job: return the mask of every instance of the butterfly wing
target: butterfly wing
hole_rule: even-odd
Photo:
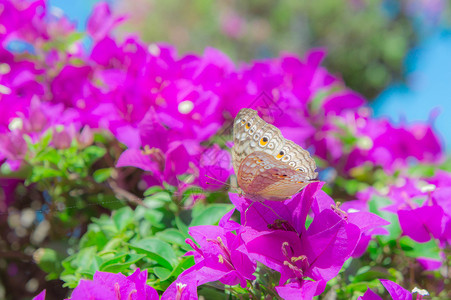
[[[251,134],[248,133],[251,126],[246,125],[248,122],[249,124],[254,123],[254,118],[256,124],[253,125],[261,127],[265,125],[259,122],[255,117],[257,116],[257,112],[253,110],[249,109],[241,109],[234,121],[233,132],[233,137],[234,145],[232,149],[233,166],[236,174],[238,174],[239,167],[244,159],[248,155],[254,151],[256,147],[256,142],[252,137],[248,136]]]
[[[282,201],[289,198],[311,182],[306,173],[304,172],[292,169],[289,165],[283,163],[279,160],[277,160],[271,155],[262,151],[256,151],[248,155],[241,163],[237,177],[238,184],[243,191],[246,197],[255,201],[269,200],[276,201]]]
[[[239,169],[245,158],[255,151],[261,151],[270,155],[275,159],[295,170],[303,172],[306,178],[312,180],[317,178],[316,165],[313,159],[307,151],[292,141],[285,139],[278,128],[272,125],[267,123],[259,117],[257,111],[244,108],[238,114],[235,119],[233,129],[234,145],[232,149],[233,166],[236,174],[239,174]]]

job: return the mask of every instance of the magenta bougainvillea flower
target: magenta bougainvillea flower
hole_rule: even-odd
[[[308,214],[316,195],[324,183],[312,183],[291,199],[282,202],[270,201],[266,201],[264,206],[257,202],[253,203],[237,194],[230,194],[230,199],[235,206],[241,213],[241,223],[256,230],[268,230],[268,224],[273,224],[278,220],[283,220],[285,221],[283,226],[287,226],[293,231],[300,233],[305,231],[305,222]]]
[[[190,168],[189,162],[193,160],[189,155],[184,145],[178,142],[174,142],[164,154],[159,148],[146,148],[146,150],[130,149],[123,152],[116,165],[117,167],[132,166],[140,168],[151,173],[153,179],[161,185],[164,181],[175,186],[179,186],[179,182],[177,178],[178,175],[187,174]]]
[[[32,42],[39,38],[48,38],[46,29],[47,27],[44,19],[46,11],[46,2],[41,0],[35,0],[26,2],[20,1],[1,1],[2,7],[2,13],[0,17],[0,22],[4,28],[0,34],[0,42],[4,43],[8,39],[19,38],[27,41]]]
[[[82,279],[77,287],[72,292],[71,297],[66,300],[83,300],[87,299],[104,300],[120,300],[124,299],[135,300],[158,300],[159,296],[156,290],[146,284],[147,278],[147,270],[141,271],[137,268],[133,274],[126,276],[120,273],[118,274],[96,271],[92,280],[86,280]],[[32,300],[45,300],[46,291],[44,290]]]
[[[349,211],[368,211],[368,201],[371,201],[373,196],[389,199],[392,203],[379,208],[380,210],[392,213],[397,215],[400,229],[403,235],[407,236],[417,243],[425,243],[435,239],[439,249],[443,249],[449,245],[451,241],[451,216],[449,213],[451,205],[449,194],[451,190],[449,187],[451,176],[448,172],[440,171],[437,174],[429,178],[403,177],[399,178],[397,183],[389,186],[387,192],[381,193],[375,189],[371,188],[359,194],[359,200],[348,202],[343,205],[343,209]],[[436,270],[440,268],[442,260],[439,258],[445,254],[440,250],[439,256],[431,257],[416,257],[422,267],[427,270]],[[369,232],[376,232],[380,234],[384,234],[380,228],[376,228]],[[363,251],[356,250],[357,254]]]
[[[170,300],[174,299],[187,300],[195,300],[199,299],[197,292],[197,287],[205,282],[209,282],[208,278],[210,275],[212,279],[218,279],[218,274],[214,271],[206,269],[205,272],[202,270],[202,266],[198,265],[190,269],[192,272],[196,272],[202,279],[198,279],[193,273],[191,276],[179,276],[166,290],[163,294],[161,298],[163,300]]]
[[[7,117],[10,123],[7,129],[0,133],[0,164],[4,163],[8,165],[11,170],[15,171],[19,170],[28,151],[28,146],[24,137],[26,135],[33,142],[38,141],[47,130],[53,130],[53,138],[51,144],[56,148],[63,149],[69,147],[73,138],[78,137],[79,121],[79,114],[71,110],[64,110],[62,104],[53,105],[49,103],[42,103],[35,95],[30,99],[29,103],[19,110]],[[7,107],[9,103],[0,102],[0,107]]]
[[[386,288],[390,295],[393,299],[406,300],[411,300],[412,298],[412,294],[397,284],[389,280],[380,280],[380,281],[385,288]]]
[[[300,237],[297,232],[284,230],[262,231],[257,232],[251,229],[246,230],[242,235],[247,250],[250,256],[261,262],[271,268],[281,273],[280,284],[284,284],[289,279],[297,280],[301,282],[306,276],[316,280],[323,280],[328,281],[337,274],[345,260],[350,257],[354,249],[359,238],[360,232],[357,226],[352,224],[348,224],[339,216],[330,210],[326,210],[316,217],[308,229]]]
[[[410,292],[394,282],[384,279],[380,279],[380,281],[394,300],[411,300],[413,299],[420,300],[424,299],[424,296],[428,296],[430,294],[426,290],[417,288],[415,288]],[[358,300],[382,300],[382,297],[381,297],[375,293],[370,289],[368,289],[363,296],[359,297]],[[415,293],[416,297],[414,298]]]
[[[33,300],[45,300],[46,294],[46,290],[43,290],[43,291],[33,298]]]
[[[16,132],[12,132],[14,133],[0,134],[0,149],[1,153],[0,155],[0,159],[4,159],[8,160],[9,166],[13,170],[17,170],[19,167],[21,162],[24,158],[27,152],[27,146],[26,142],[20,133]]]
[[[199,245],[199,247],[189,239],[187,242],[194,250],[186,254],[193,255],[195,259],[195,265],[182,273],[178,278],[165,292],[162,299],[170,299],[172,295],[179,294],[179,296],[185,295],[186,299],[197,299],[194,287],[210,282],[218,280],[222,283],[228,285],[234,285],[239,284],[245,288],[247,284],[247,280],[251,280],[255,279],[254,273],[256,268],[256,263],[250,259],[248,253],[242,247],[243,241],[239,235],[232,232],[235,231],[240,232],[241,225],[229,220],[234,210],[232,210],[221,219],[219,226],[196,226],[190,228],[189,233]],[[185,285],[190,287],[181,289]]]
[[[359,297],[358,300],[382,300],[382,298],[370,289],[368,288],[364,295]]]
[[[345,213],[347,220],[359,227],[361,234],[360,238],[352,256],[357,257],[361,256],[366,250],[368,245],[371,240],[373,235],[385,235],[389,232],[383,227],[391,223],[374,214],[369,212],[368,204],[356,201],[349,201],[340,206],[340,210]],[[336,205],[332,198],[322,191],[319,191],[316,197],[316,201],[313,204],[312,209],[316,214],[321,211]]]
[[[112,15],[109,5],[105,2],[100,2],[94,6],[92,13],[87,23],[87,32],[94,40],[98,40],[104,37],[109,34],[111,30],[124,20],[124,17],[117,17]]]
[[[216,190],[224,186],[228,179],[231,174],[233,174],[232,159],[229,151],[223,150],[216,144],[211,147],[203,152],[201,155],[199,163],[199,184],[203,189],[210,190]]]
[[[247,210],[242,204],[243,201],[234,195],[231,195],[231,200],[238,207],[240,211],[246,211],[246,219],[241,221],[256,229],[263,230],[267,229],[268,224],[275,222],[275,220],[282,218],[286,221],[282,226],[285,228],[291,228],[295,230],[300,234],[304,231],[305,219],[310,206],[315,217],[326,210],[331,210],[331,207],[335,206],[335,201],[321,190],[314,190],[321,187],[316,184],[311,184],[302,193],[290,200],[285,201],[284,203],[270,202],[265,203],[273,209],[273,211],[254,203],[252,208]],[[359,210],[345,206],[348,212],[341,210],[347,222],[351,223],[358,226],[361,234],[358,244],[353,256],[359,256],[365,251],[369,241],[371,240],[371,236],[381,234],[387,234],[387,230],[381,227],[389,224],[389,223],[373,213],[368,212],[368,209],[363,207]],[[273,213],[277,211],[278,217]]]
[[[72,292],[70,299],[74,300],[83,299],[96,299],[100,300],[123,299],[150,300],[158,300],[159,298],[157,291],[146,284],[147,276],[147,270],[141,271],[137,268],[134,273],[128,276],[123,275],[97,271],[94,275],[93,280],[81,280],[78,286]]]
[[[439,238],[442,232],[442,227],[443,209],[437,205],[433,205],[431,206],[424,206],[413,209],[404,209],[398,210],[398,216],[401,227],[404,233],[405,234],[418,242],[426,242],[433,238]]]
[[[379,122],[379,127],[385,127],[384,131],[373,138],[373,147],[370,156],[387,170],[393,169],[398,163],[405,166],[409,157],[415,158],[419,161],[430,162],[439,162],[442,158],[442,149],[440,141],[436,134],[432,130],[430,125],[422,124],[397,128],[386,122]]]
[[[368,242],[368,236],[379,233],[375,229],[388,224],[385,220],[368,212],[357,212],[347,213],[336,208],[333,200],[320,190],[322,184],[312,183],[305,188],[301,193],[282,203],[266,201],[264,206],[259,203],[249,203],[244,199],[232,194],[231,200],[242,214],[242,223],[246,224],[241,234],[246,249],[250,257],[281,273],[279,285],[284,287],[281,292],[302,294],[307,287],[312,290],[313,283],[306,281],[308,277],[316,281],[314,295],[320,294],[324,288],[326,282],[336,276],[344,263],[356,250],[357,245],[363,240],[364,246],[360,247],[365,249]],[[306,229],[305,222],[311,208],[313,212],[313,221]],[[291,282],[289,286],[283,286],[287,281]]]
[[[326,283],[337,275],[343,264],[353,253],[363,233],[387,224],[384,220],[368,212],[348,214],[330,206],[326,208],[326,200],[318,200],[318,198],[329,199],[320,193],[321,183],[311,183],[299,194],[283,203],[266,201],[264,205],[260,203],[251,203],[235,194],[230,194],[231,200],[240,212],[243,226],[230,220],[233,210],[224,216],[218,226],[198,226],[190,228],[189,233],[196,241],[200,247],[189,241],[194,250],[188,254],[195,255],[196,265],[182,273],[164,294],[171,295],[185,291],[187,295],[195,295],[192,288],[180,290],[183,285],[197,286],[212,281],[218,280],[225,284],[246,286],[246,280],[254,278],[255,262],[257,261],[281,274],[277,290],[283,298],[289,295],[318,295],[324,290]],[[313,222],[306,229],[305,222],[313,203],[315,203]]]
[[[449,231],[450,217],[449,213],[450,201],[448,197],[450,190],[446,179],[450,177],[449,173],[441,172],[433,177],[422,180],[413,178],[406,178],[404,185],[391,187],[388,197],[393,201],[393,205],[386,207],[387,210],[398,214],[399,221],[404,233],[418,242],[426,242],[433,238],[445,241],[449,240]],[[419,226],[423,227],[420,230]]]
[[[314,296],[318,294],[318,291],[320,291],[324,288],[325,282],[323,281],[314,281],[306,280],[301,283],[297,282],[293,282],[282,286],[276,286],[275,288],[280,297],[287,300],[294,299],[313,299]]]

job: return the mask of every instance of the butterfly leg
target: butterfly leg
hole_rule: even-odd
[[[270,210],[281,220],[283,220],[283,218],[278,214],[269,206],[264,203],[264,199],[263,201],[259,201],[259,203]]]
[[[255,202],[253,200],[252,202],[246,209],[244,213],[244,219],[245,221],[243,226],[246,226],[247,222],[247,214],[248,210],[252,207]]]

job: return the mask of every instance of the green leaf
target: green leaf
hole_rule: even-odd
[[[125,254],[118,255],[113,258],[108,260],[104,262],[100,265],[99,270],[102,271],[116,273],[130,269],[130,265],[137,263],[140,260],[145,257],[147,257],[143,254],[133,254],[123,253]]]
[[[53,137],[53,130],[49,129],[50,130],[45,131],[43,135],[42,135],[40,139],[39,144],[42,148],[47,148],[51,141]]]
[[[194,258],[193,256],[184,256],[179,259],[179,263],[176,265],[171,274],[171,277],[177,278],[182,272],[191,267],[194,266],[195,263]]]
[[[378,215],[390,223],[390,224],[384,227],[389,231],[389,235],[383,235],[379,236],[380,240],[387,242],[391,240],[394,240],[401,235],[402,232],[399,223],[397,214],[396,214],[380,209],[380,208],[393,204],[391,200],[385,197],[373,196],[369,203],[369,211]]]
[[[182,221],[180,217],[176,216],[175,221],[177,227],[180,231],[181,233],[185,234],[185,236],[189,238],[190,237],[188,233],[189,227]]]
[[[104,258],[103,263],[99,266],[99,270],[101,271],[104,270],[105,267],[119,263],[121,263],[125,261],[127,256],[130,255],[127,253],[113,253],[113,254],[112,258],[105,258],[105,256],[103,256]],[[110,254],[111,256],[111,253]]]
[[[119,232],[122,232],[128,225],[132,224],[134,220],[133,219],[134,215],[132,209],[129,207],[124,207],[115,211],[113,214],[112,218],[113,220],[115,225]]]
[[[142,194],[146,197],[149,196],[150,196],[159,192],[163,192],[163,188],[160,186],[153,186],[149,188]]]
[[[76,274],[67,274],[59,276],[61,277],[59,278],[64,281],[63,287],[74,288],[78,285],[79,280],[81,279],[81,275],[80,274],[74,275]]]
[[[32,161],[38,162],[42,162],[47,164],[50,163],[56,166],[60,162],[64,159],[63,158],[59,151],[55,150],[57,149],[52,148],[48,147],[50,148],[45,148],[42,152],[38,153],[36,157]]]
[[[305,228],[308,229],[313,221],[313,218],[309,216],[307,216],[305,224]]]
[[[371,281],[372,280],[383,279],[387,279],[392,278],[392,276],[386,272],[383,272],[374,268],[373,268],[359,274],[355,276],[354,277],[352,281],[354,283]]]
[[[76,254],[67,258],[61,263],[65,270],[61,273],[60,278],[66,282],[65,286],[73,288],[77,286],[78,282],[82,277],[91,278],[102,263],[102,258],[96,255],[97,250],[95,246],[82,249]]]
[[[66,37],[66,42],[69,46],[70,45],[82,39],[85,35],[85,33],[81,32],[73,32],[69,34],[70,35]]]
[[[188,237],[178,230],[173,228],[170,228],[163,231],[157,233],[156,236],[157,237],[162,240],[169,243],[175,244],[179,246],[186,251],[189,251],[193,249],[189,246],[189,245],[185,243],[185,239]]]
[[[438,168],[434,165],[414,164],[416,165],[409,166],[408,173],[415,177],[432,177],[435,173],[437,169]]]
[[[181,273],[194,265],[194,257],[192,256],[186,256],[180,258],[178,263],[177,265],[172,271],[170,275],[167,279],[161,279],[153,284],[153,287],[159,290],[164,291]],[[160,274],[161,276],[166,275],[164,274]]]
[[[116,210],[122,207],[125,207],[124,203],[113,195],[103,194],[104,193],[100,193],[91,198],[90,196],[89,200],[94,203],[96,203],[110,210]]]
[[[97,224],[90,224],[88,227],[88,231],[84,234],[80,240],[79,245],[80,248],[84,248],[92,246],[97,246],[97,249],[103,249],[104,247],[107,243],[109,241],[105,234],[100,228]]]
[[[48,248],[41,248],[36,250],[33,256],[36,262],[42,270],[49,274],[46,277],[48,280],[57,279],[63,269],[61,262],[62,259],[55,250]]]
[[[135,218],[138,219],[144,219],[154,226],[161,229],[165,228],[165,226],[162,222],[164,217],[164,213],[162,211],[154,209],[149,209],[145,207],[139,206],[135,209]]]
[[[351,195],[355,195],[358,191],[363,190],[368,187],[368,185],[359,181],[359,180],[348,179],[346,180],[341,177],[337,177],[336,182],[337,184],[341,186],[346,190],[347,194]]]
[[[171,270],[177,261],[177,258],[170,244],[167,243],[155,238],[148,238],[130,243],[130,247],[134,249],[139,253],[145,254],[151,259],[155,261],[161,265]]]
[[[413,240],[407,236],[402,236],[399,242],[402,248],[407,256],[416,258],[419,257],[423,257],[440,260],[441,259],[440,254],[441,251],[437,244],[433,239],[428,242],[424,243],[419,243]]]
[[[207,285],[201,285],[198,290],[198,294],[200,299],[226,299],[226,296],[224,292],[216,288],[205,286]],[[223,287],[220,285],[219,285],[219,286]]]
[[[168,279],[171,275],[172,271],[162,267],[155,267],[153,270],[156,276],[162,281],[164,281]]]
[[[121,235],[118,237],[116,237],[109,240],[102,250],[103,251],[111,251],[117,249],[127,242],[129,239],[130,238],[126,236],[128,235]],[[131,235],[134,233],[130,232],[129,235]]]
[[[200,195],[205,194],[205,190],[204,190],[200,187],[196,186],[192,186],[183,191],[183,198],[182,202],[188,198],[189,197],[193,195]]]
[[[95,131],[94,134],[94,143],[107,144],[111,142],[112,139],[113,141],[113,135],[109,132],[105,130],[103,131]]]
[[[166,192],[159,192],[152,195],[145,198],[144,198],[143,202],[151,209],[164,207],[167,203],[172,203],[172,199],[170,195]]]
[[[16,171],[11,170],[10,164],[4,163],[0,166],[0,178],[2,178],[24,179],[24,180],[30,177],[32,173],[33,169],[33,166],[26,164],[28,165],[22,164],[22,165],[20,169]],[[28,179],[26,184],[30,183]]]
[[[232,209],[234,205],[226,204],[212,204],[203,209],[201,213],[194,217],[190,225],[190,226],[207,225],[214,225],[218,223],[221,218],[226,213]]]
[[[81,157],[85,162],[87,166],[91,166],[94,162],[105,155],[106,151],[105,149],[94,145],[86,148],[81,152]]]
[[[64,177],[65,177],[65,174],[60,170],[53,169],[48,167],[38,165],[33,167],[31,177],[30,175],[29,182],[37,182],[47,178]]]
[[[330,87],[326,88],[321,88],[317,90],[313,97],[312,101],[310,101],[310,106],[311,110],[316,111],[317,111],[322,108],[322,105],[324,101],[327,97],[340,90],[341,89],[339,85],[335,84]]]
[[[110,178],[114,170],[114,168],[104,168],[96,170],[93,174],[93,178],[96,182],[101,183],[105,181],[109,178]]]
[[[357,291],[363,293],[369,288],[378,286],[376,285],[377,286],[372,285],[367,282],[359,282],[355,283],[347,284],[345,289],[347,293],[352,293],[355,291]]]
[[[72,266],[78,267],[78,269],[83,270],[92,270],[96,264],[95,257],[95,256],[97,252],[97,247],[95,246],[91,246],[93,247],[89,247],[79,250],[81,251],[77,254],[72,262]]]

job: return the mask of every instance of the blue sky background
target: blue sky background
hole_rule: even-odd
[[[83,30],[86,26],[86,21],[90,14],[95,3],[99,2],[99,0],[78,0],[73,1],[63,0],[48,0],[49,6],[53,6],[62,9],[67,17],[72,21],[76,22],[78,30]],[[113,3],[113,0],[110,0],[105,2]]]
[[[380,95],[373,104],[374,111],[376,116],[387,116],[393,121],[397,123],[406,119],[409,123],[417,121],[425,121],[429,119],[432,110],[437,110],[439,114],[434,123],[446,145],[447,151],[451,150],[451,32],[444,29],[443,28],[423,40],[419,46],[411,51],[407,57],[405,66],[407,78],[407,84],[394,83],[383,92]]]

